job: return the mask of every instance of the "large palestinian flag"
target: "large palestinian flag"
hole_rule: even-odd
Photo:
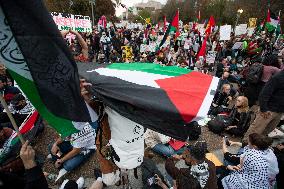
[[[78,131],[73,122],[85,122],[94,121],[96,117],[94,113],[86,104],[81,96],[80,92],[79,77],[76,64],[67,46],[51,16],[44,6],[43,1],[25,0],[15,0],[11,1],[0,1],[0,60],[6,67],[11,75],[34,106],[44,119],[64,137]]]
[[[198,120],[204,118],[207,114],[218,83],[218,78],[207,75],[186,69],[173,66],[169,67],[148,63],[129,63],[131,64],[117,63],[96,67],[91,64],[78,63],[79,74],[93,84],[94,95],[103,100],[105,104],[123,116],[143,126],[167,135],[177,139],[184,140],[187,138],[187,129],[184,125],[194,120]]]

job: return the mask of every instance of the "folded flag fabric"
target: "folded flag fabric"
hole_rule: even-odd
[[[187,138],[187,129],[184,125],[194,120],[198,120],[206,117],[216,89],[219,79],[208,75],[186,69],[173,66],[164,66],[156,64],[146,63],[133,63],[127,64],[121,63],[117,63],[100,66],[95,66],[92,64],[86,64],[78,63],[79,74],[93,84],[92,87],[95,96],[103,100],[106,105],[117,112],[121,115],[145,127],[174,138],[183,141]]]
[[[1,33],[0,42],[0,60],[7,68],[9,72],[16,81],[22,90],[40,114],[52,126],[64,137],[78,131],[74,126],[72,122],[84,122],[93,121],[87,106],[80,94],[79,78],[76,64],[59,31],[50,14],[44,6],[43,1],[25,0],[16,0],[12,1],[0,1],[0,29]]]

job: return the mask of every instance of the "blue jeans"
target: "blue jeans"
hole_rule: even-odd
[[[95,149],[91,149],[88,154],[81,154],[83,153],[78,154],[72,158],[65,161],[62,166],[66,171],[71,171],[75,169],[76,168],[90,157],[95,151]],[[65,141],[58,145],[60,152],[64,155],[60,156],[62,157],[72,150],[73,148],[69,141]],[[55,162],[57,159],[61,159],[57,156],[52,154],[51,152],[51,148],[53,144],[51,144],[48,146],[49,152],[52,156],[52,160]]]
[[[88,153],[86,154],[81,153],[68,160],[63,163],[63,168],[67,171],[72,171],[89,158],[95,151],[95,149],[90,149]],[[58,145],[59,148],[61,153],[63,154],[62,156],[66,155],[69,152],[73,149],[73,147],[70,143],[69,141],[63,141],[62,143]],[[52,160],[55,161],[60,158],[56,156],[51,153],[51,148],[53,144],[52,144],[48,146],[49,152],[52,156]],[[98,121],[90,123],[90,125],[93,127],[91,128],[97,129],[98,125]]]
[[[163,156],[169,157],[175,154],[182,154],[183,152],[183,151],[187,148],[183,147],[182,148],[178,150],[174,150],[170,145],[167,145],[160,143],[157,144],[151,149],[155,152]]]

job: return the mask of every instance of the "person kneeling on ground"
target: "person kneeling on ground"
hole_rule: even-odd
[[[188,189],[192,188],[196,189],[200,188],[209,189],[217,189],[217,184],[216,169],[214,164],[210,161],[206,159],[205,155],[207,150],[207,146],[205,142],[201,141],[197,141],[194,145],[190,147],[190,149],[185,150],[181,156],[177,155],[173,156],[172,158],[168,158],[166,161],[165,167],[168,174],[173,178],[177,185],[177,189]],[[179,160],[184,159],[189,168],[182,168],[180,169],[175,166],[175,159]]]

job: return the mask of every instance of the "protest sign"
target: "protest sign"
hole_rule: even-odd
[[[236,25],[235,32],[235,36],[242,35],[247,33],[247,24],[241,24],[237,26]]]
[[[251,28],[255,28],[256,27],[257,19],[258,18],[249,18],[249,23],[248,27]]]
[[[218,51],[208,51],[206,57],[206,63],[211,64],[213,64],[215,61],[216,56],[217,52]]]
[[[140,51],[141,53],[149,51],[148,50],[148,45],[144,44],[141,44],[140,47]]]
[[[122,57],[124,61],[129,60],[131,60],[133,56],[133,54],[132,47],[130,46],[123,46],[121,47],[122,51]]]
[[[69,29],[81,32],[92,32],[92,28],[91,21],[89,16],[77,15],[70,14],[66,13],[62,13],[52,12],[51,14],[53,18],[53,19],[57,26],[59,30],[69,30]]]
[[[255,28],[248,28],[248,33],[246,34],[250,37],[253,35]]]
[[[232,28],[231,25],[224,25],[220,27],[220,40],[230,40],[231,28]]]
[[[232,49],[238,49],[242,46],[243,42],[237,42],[233,45]]]

